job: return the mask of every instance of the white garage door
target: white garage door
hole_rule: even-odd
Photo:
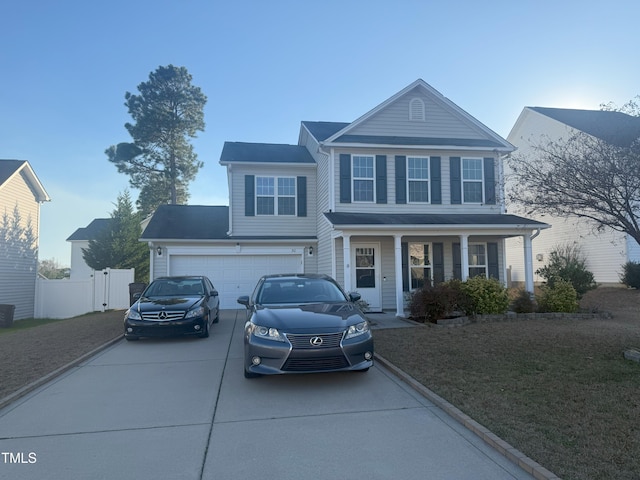
[[[242,295],[250,295],[253,291],[259,278],[266,274],[289,273],[302,273],[302,258],[300,254],[291,255],[171,255],[170,260],[170,272],[171,276],[184,275],[205,275],[211,279],[220,296],[221,308],[229,309],[244,308],[235,301]]]

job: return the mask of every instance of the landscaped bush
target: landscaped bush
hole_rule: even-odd
[[[540,293],[537,298],[539,312],[559,312],[572,313],[577,311],[579,306],[578,301],[578,296],[576,291],[572,284],[566,280],[558,279],[553,286],[549,285],[543,285],[540,289]]]
[[[586,266],[586,259],[578,246],[568,244],[557,248],[550,253],[549,263],[535,272],[545,279],[546,285],[553,288],[558,281],[562,280],[570,282],[580,299],[584,293],[597,287],[593,274]]]
[[[514,296],[512,297],[511,306],[511,310],[516,313],[532,313],[537,311],[537,305],[534,296],[529,292],[523,289],[518,289]]]
[[[620,276],[620,279],[623,284],[629,287],[636,288],[640,288],[640,263],[632,261],[630,261],[623,265],[623,272]]]
[[[457,311],[464,311],[464,306],[468,304],[468,300],[460,288],[461,282],[455,280],[442,283],[435,286],[430,285],[426,285],[412,294],[409,301],[409,308],[412,318],[418,321],[430,322],[434,323],[439,319],[445,318],[450,316]]]
[[[479,315],[484,314],[500,314],[506,312],[510,303],[508,291],[497,279],[477,276],[469,279],[461,284],[462,290],[470,300],[470,304],[467,308],[466,313]]]

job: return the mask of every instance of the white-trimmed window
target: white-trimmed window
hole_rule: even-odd
[[[407,183],[408,201],[411,203],[429,203],[429,157],[407,157]]]
[[[409,121],[425,121],[425,106],[423,100],[419,98],[412,98],[409,103]]]
[[[256,215],[296,215],[296,177],[256,177]]]
[[[483,203],[483,158],[462,158],[462,173],[463,195],[463,203]]]
[[[374,192],[375,190],[375,164],[373,156],[357,155],[352,155],[352,171],[353,193],[353,202],[374,202],[375,198]]]
[[[487,251],[487,245],[484,243],[470,243],[468,247],[469,251],[468,255],[469,273],[470,277],[480,276],[487,277],[488,268]]]
[[[409,285],[411,290],[422,288],[425,285],[430,285],[432,281],[431,244],[417,243],[408,243],[409,267]]]

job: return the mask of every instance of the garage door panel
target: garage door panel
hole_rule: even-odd
[[[236,301],[238,296],[251,294],[258,280],[262,275],[280,273],[302,273],[302,259],[300,254],[292,254],[288,255],[171,255],[170,260],[170,275],[204,275],[210,278],[219,293],[222,308],[240,308]]]

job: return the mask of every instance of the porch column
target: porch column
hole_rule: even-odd
[[[343,244],[343,259],[344,277],[343,282],[345,291],[348,292],[352,291],[351,278],[352,278],[351,271],[351,256],[350,235],[342,234]]]
[[[404,317],[404,302],[402,262],[402,258],[401,235],[394,235],[395,268],[395,281],[396,303],[396,317]]]
[[[461,257],[461,279],[464,283],[469,277],[469,256],[468,235],[460,235]]]
[[[524,264],[525,286],[525,291],[532,293],[534,292],[533,275],[532,244],[531,235],[527,234],[522,236],[523,237],[524,251]]]

